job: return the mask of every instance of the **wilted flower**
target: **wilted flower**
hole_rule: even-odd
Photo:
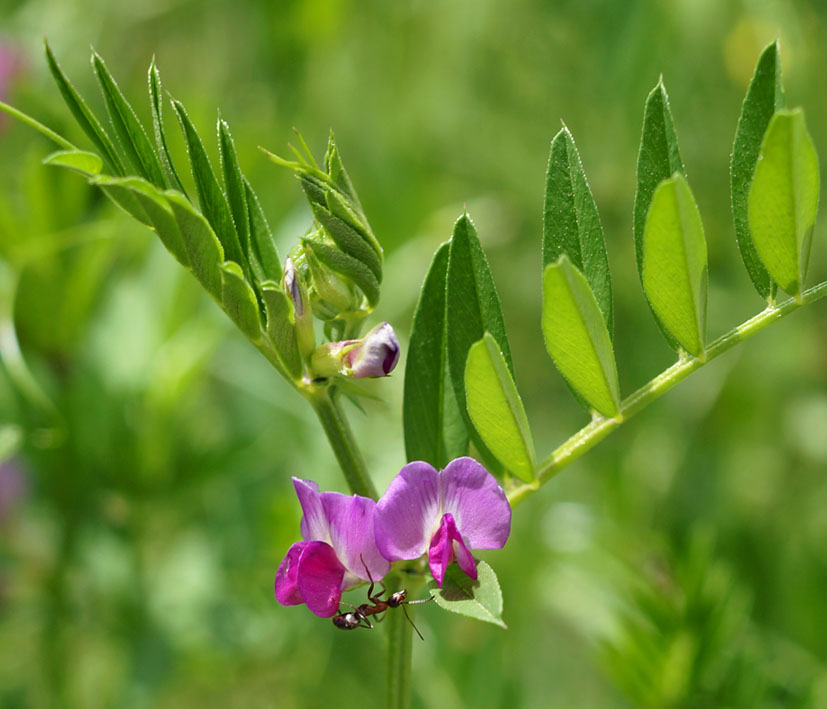
[[[376,326],[361,339],[340,341],[325,344],[315,350],[311,359],[311,367],[316,375],[323,377],[337,375],[357,378],[386,376],[394,369],[399,359],[400,347],[392,327],[385,322]]]
[[[438,471],[425,462],[414,462],[405,466],[391,482],[385,494],[377,504],[375,518],[376,542],[383,556],[392,561],[416,559],[427,552],[431,572],[438,585],[442,586],[446,569],[455,558],[462,571],[472,578],[477,579],[476,564],[470,550],[502,548],[510,533],[511,509],[503,490],[483,466],[471,458],[463,457],[451,461],[444,470]]]
[[[376,544],[374,530],[375,501],[358,495],[348,496],[333,492],[320,493],[315,482],[292,478],[304,514],[301,523],[301,531],[304,541],[293,544],[277,570],[275,581],[275,595],[281,605],[297,605],[303,603],[315,614],[321,617],[331,617],[338,613],[342,592],[371,579],[378,581],[387,574],[391,564],[380,553]]]

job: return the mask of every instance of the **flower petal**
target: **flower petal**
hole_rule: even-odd
[[[303,516],[301,522],[301,534],[305,541],[322,541],[329,542],[330,537],[327,520],[322,507],[321,495],[318,488],[318,484],[313,481],[292,477],[294,487],[303,511]]]
[[[321,617],[331,617],[339,612],[339,607],[342,591],[342,582],[346,570],[338,560],[332,547],[324,542],[305,542],[298,561],[297,578],[297,586],[303,600],[313,613]]]
[[[275,595],[278,602],[283,605],[288,606],[302,604],[303,600],[297,586],[298,562],[304,547],[309,542],[298,542],[291,546],[278,568],[275,579]]]
[[[461,570],[473,579],[477,578],[476,564],[473,557],[464,542],[453,517],[450,513],[445,513],[442,518],[439,527],[431,540],[428,552],[429,564],[431,572],[438,585],[442,587],[446,570],[456,557]]]
[[[346,579],[346,587],[359,584],[359,579],[379,581],[386,575],[390,567],[390,562],[379,553],[374,532],[374,519],[376,504],[374,500],[356,495],[348,496],[333,492],[325,492],[320,495],[324,513],[328,522],[331,544],[339,560],[351,575],[359,578]]]
[[[511,509],[504,492],[495,479],[481,464],[468,456],[452,460],[440,474],[440,495],[443,513],[451,513],[467,545],[472,549],[489,549],[500,548],[504,546],[510,533]]]
[[[382,555],[391,561],[416,559],[428,550],[432,535],[439,522],[439,476],[436,470],[427,463],[419,461],[407,464],[391,482],[386,492],[377,504],[375,515],[375,530],[376,542]]]

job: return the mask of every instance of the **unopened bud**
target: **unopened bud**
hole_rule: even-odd
[[[319,376],[331,376],[335,375],[358,378],[387,376],[395,367],[399,358],[400,348],[392,327],[386,322],[375,327],[360,340],[349,340],[329,343],[318,348],[312,355],[311,366],[314,373]]]
[[[301,354],[305,356],[315,350],[315,337],[312,314],[307,291],[301,274],[295,267],[292,259],[288,257],[286,260],[283,275],[283,286],[285,292],[293,303],[297,340]]]

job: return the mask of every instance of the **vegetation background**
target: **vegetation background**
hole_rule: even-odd
[[[146,69],[154,53],[168,92],[183,101],[203,135],[209,136],[219,107],[231,126],[241,160],[279,236],[282,256],[310,219],[297,183],[262,157],[258,145],[283,153],[295,124],[320,155],[332,127],[372,225],[387,249],[386,279],[376,319],[390,320],[403,342],[430,257],[466,204],[486,248],[502,299],[520,385],[541,456],[587,422],[546,356],[540,332],[541,213],[548,145],[564,119],[576,138],[602,217],[613,272],[618,363],[626,395],[674,361],[645,303],[634,265],[631,220],[636,156],[645,97],[663,72],[691,184],[704,217],[710,260],[710,334],[715,337],[763,308],[737,253],[730,212],[728,160],[741,102],[761,47],[779,36],[788,103],[805,107],[816,146],[827,156],[827,6],[818,0],[559,0],[397,0],[143,0],[4,0],[0,5],[0,45],[12,78],[0,86],[10,101],[85,146],[48,73],[41,48],[44,35],[86,98],[99,102],[86,48],[92,43],[146,119]],[[0,688],[0,707],[376,706],[383,688],[384,632],[341,633],[305,610],[278,607],[271,590],[275,568],[298,533],[299,512],[289,476],[313,478],[326,490],[345,486],[312,414],[151,235],[72,175],[38,164],[53,147],[27,127],[4,120],[0,126],[0,452]],[[414,706],[827,707],[827,314],[822,301],[714,362],[629,423],[519,508],[508,547],[485,555],[500,575],[508,632],[423,606],[416,618],[426,640],[414,649]],[[381,399],[351,413],[380,491],[405,462],[401,423],[402,364],[393,377],[370,386]],[[827,277],[825,219],[817,223],[810,284]],[[173,152],[183,157],[184,147],[167,110]]]

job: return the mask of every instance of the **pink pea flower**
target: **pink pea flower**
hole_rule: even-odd
[[[302,541],[292,545],[277,570],[275,581],[275,594],[279,603],[286,606],[304,604],[319,617],[332,617],[338,613],[342,592],[367,580],[379,581],[388,573],[391,563],[380,554],[375,541],[374,524],[375,500],[357,495],[349,496],[334,492],[319,493],[317,483],[293,477],[293,483],[304,513],[301,524]]]
[[[392,372],[399,360],[400,346],[390,323],[384,322],[371,329],[362,339],[340,341],[328,343],[316,349],[311,358],[311,367],[318,376],[330,376],[337,375],[358,378],[386,376]]]
[[[504,492],[490,473],[473,458],[463,457],[451,461],[444,470],[438,471],[425,462],[413,462],[405,466],[391,482],[385,494],[377,504],[374,522],[378,547],[383,556],[392,561],[416,559],[427,552],[432,576],[441,588],[447,568],[455,558],[461,570],[473,579],[477,578],[476,563],[470,550],[502,548],[510,533],[511,509]]]

